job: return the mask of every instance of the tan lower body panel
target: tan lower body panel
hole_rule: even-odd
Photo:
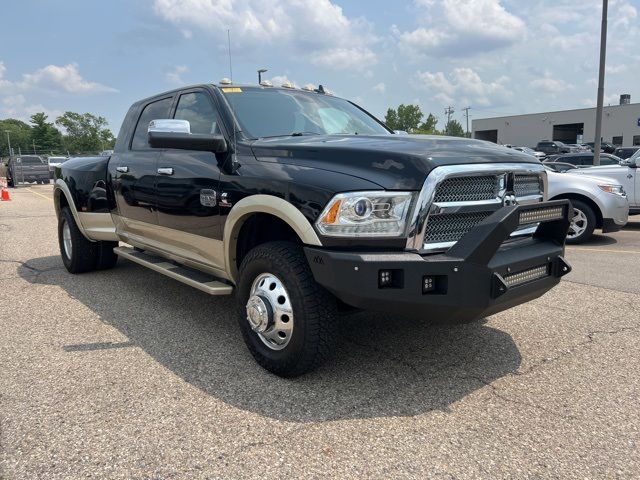
[[[143,249],[147,249],[155,253],[193,268],[204,271],[221,278],[230,279],[224,268],[224,250],[222,241],[188,233],[182,231],[114,215],[117,235],[120,240]]]
[[[92,240],[103,241],[118,241],[118,237],[116,233],[116,227],[110,213],[88,213],[78,212],[78,219],[82,226],[87,237]]]

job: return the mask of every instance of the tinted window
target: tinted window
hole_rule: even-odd
[[[580,157],[572,156],[563,156],[557,160],[564,163],[568,163],[574,165],[583,165],[582,159]]]
[[[615,158],[610,157],[601,155],[600,160],[600,164],[603,165],[618,165],[619,163],[619,161],[615,160]]]
[[[43,164],[42,159],[41,161],[40,157],[34,156],[25,156],[21,157],[22,164],[29,165],[36,165]]]
[[[256,138],[274,136],[285,136],[294,133],[339,134],[390,134],[387,130],[370,116],[346,100],[326,95],[295,90],[236,88],[223,89],[225,96],[231,105],[242,130],[250,137]]]
[[[148,104],[144,109],[140,117],[132,140],[131,149],[135,150],[146,149],[150,148],[148,144],[147,136],[149,123],[153,120],[160,119],[165,119],[169,118],[170,108],[171,108],[172,98],[168,98]]]
[[[220,134],[216,112],[211,101],[206,93],[200,92],[194,92],[181,95],[179,101],[174,118],[182,120],[190,121],[191,133],[202,134]]]
[[[538,146],[543,147],[550,147],[554,146],[554,144],[550,142],[540,142],[538,145]]]

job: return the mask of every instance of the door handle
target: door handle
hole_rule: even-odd
[[[129,172],[129,170],[128,166],[120,166],[116,167],[116,169],[117,172],[125,173]]]
[[[174,169],[170,167],[163,167],[157,169],[157,173],[161,175],[173,175],[174,171]]]

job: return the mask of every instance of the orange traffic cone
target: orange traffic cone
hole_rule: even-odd
[[[9,191],[7,187],[5,185],[1,190],[1,201],[10,201],[11,199]]]

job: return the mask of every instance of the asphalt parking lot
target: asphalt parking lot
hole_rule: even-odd
[[[124,478],[639,478],[640,470],[640,216],[633,217],[625,230],[567,250],[574,270],[555,290],[533,302],[482,320],[460,325],[371,313],[343,317],[337,356],[319,371],[295,380],[278,379],[258,367],[244,346],[237,326],[233,298],[214,298],[122,259],[113,270],[73,276],[64,270],[58,251],[51,185],[12,189],[12,201],[0,205],[0,479]]]

